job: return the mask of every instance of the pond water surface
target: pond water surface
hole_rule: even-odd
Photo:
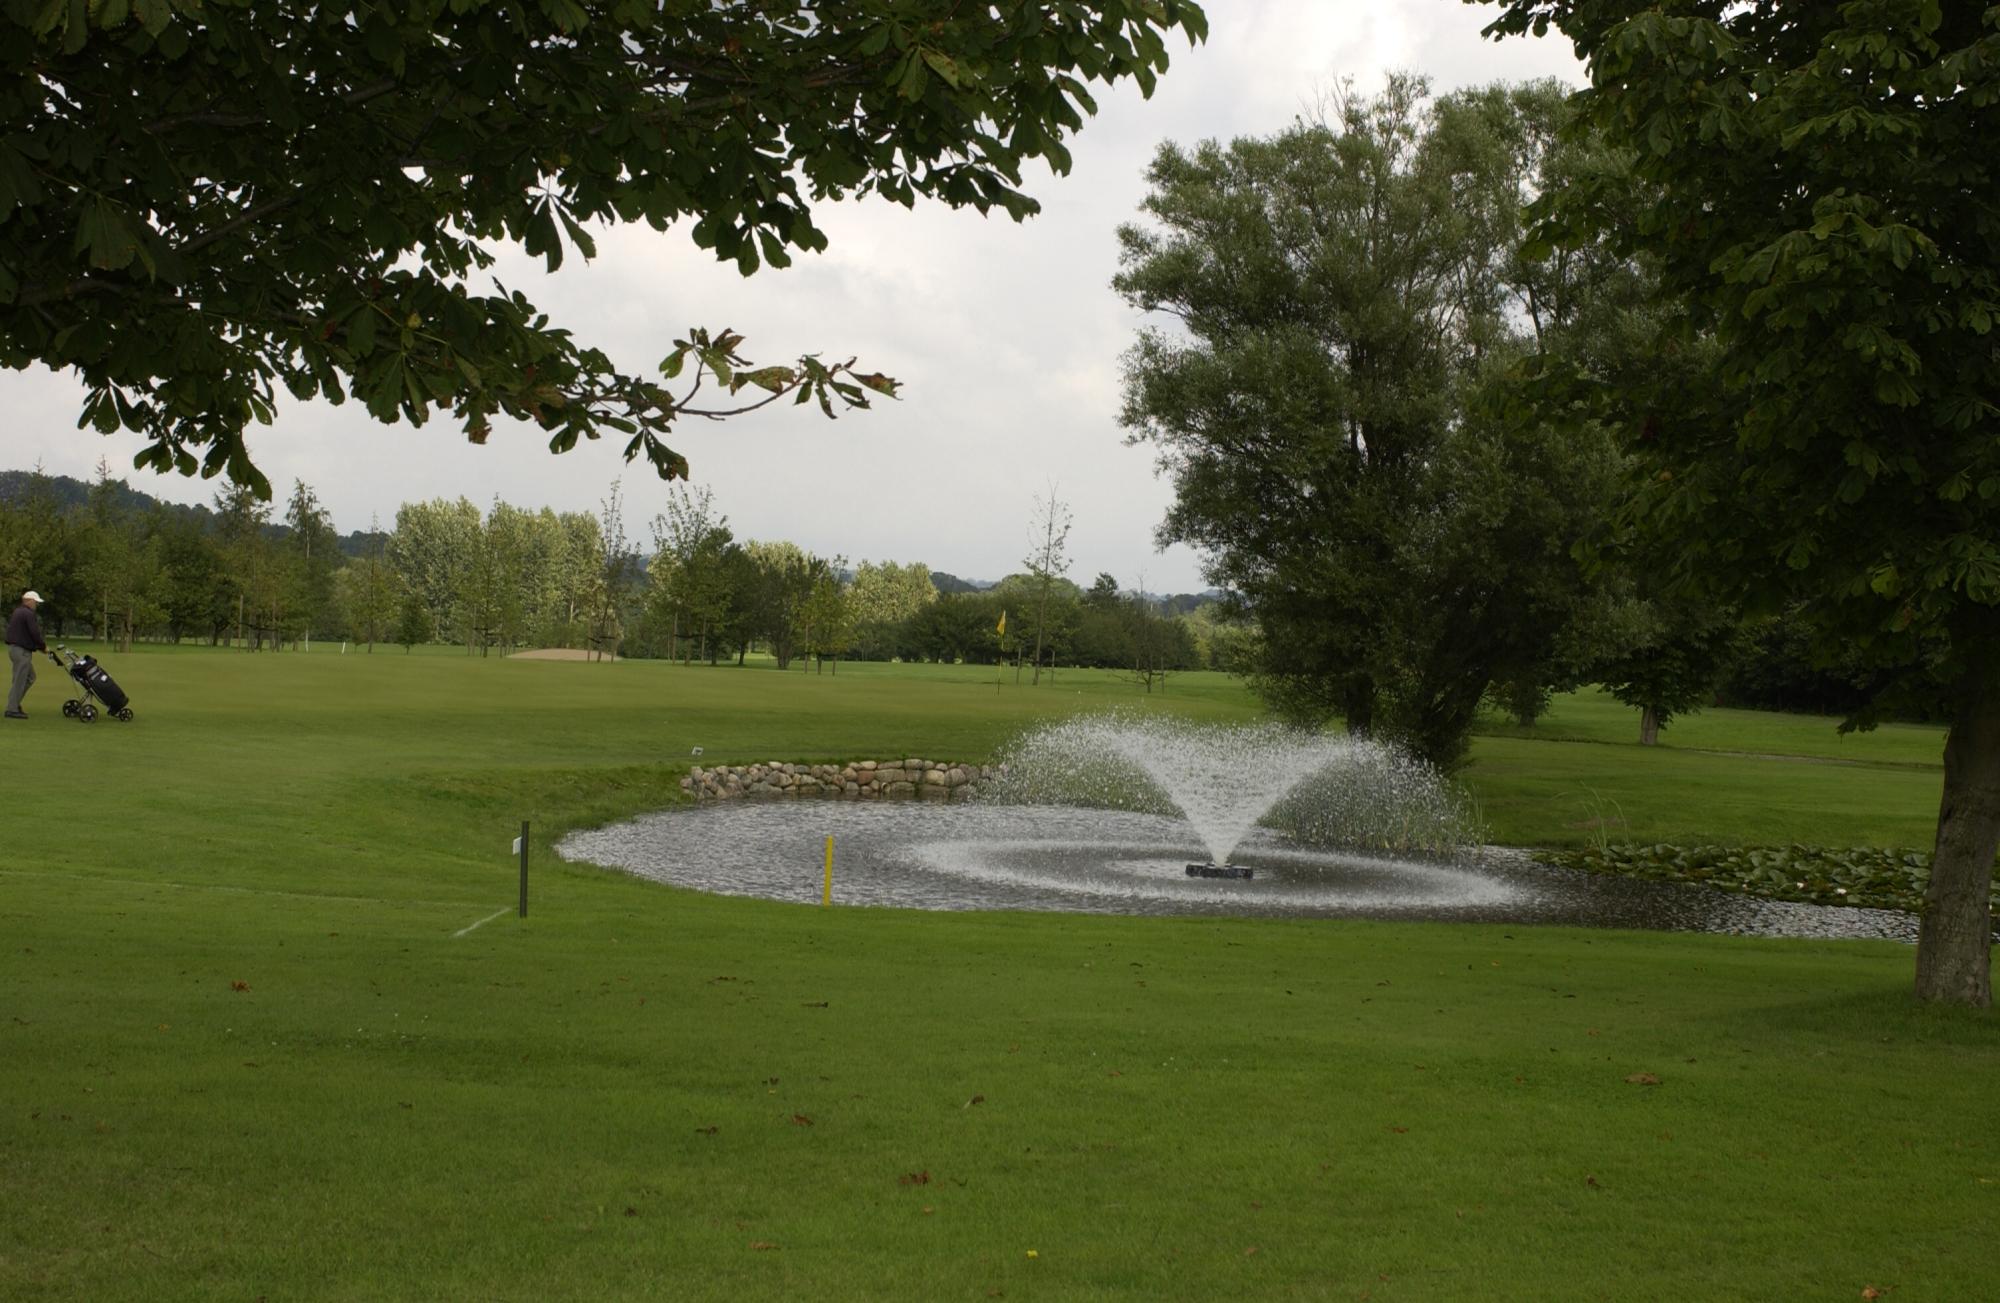
[[[657,813],[566,837],[557,849],[564,857],[619,868],[649,879],[710,892],[817,904],[822,890],[824,839],[836,838],[835,904],[946,910],[1004,909],[1124,914],[1374,918],[1539,923],[1797,937],[1915,940],[1916,918],[1899,912],[1760,900],[1704,887],[1602,876],[1539,864],[1522,852],[1491,847],[1453,860],[1420,860],[1301,846],[1269,830],[1254,829],[1231,858],[1256,870],[1250,882],[1189,878],[1184,866],[1207,857],[1185,821],[1148,814],[1052,806],[807,801],[731,802]]]

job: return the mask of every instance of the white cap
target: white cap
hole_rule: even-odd
[[[39,594],[33,590],[27,590],[22,596],[22,601],[32,601],[38,603],[44,601]]]

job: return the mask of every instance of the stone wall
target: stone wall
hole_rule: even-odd
[[[679,785],[698,801],[752,797],[786,799],[807,797],[858,800],[889,799],[969,800],[982,784],[999,776],[1000,767],[913,758],[855,761],[842,764],[797,764],[774,761],[742,766],[693,767]]]

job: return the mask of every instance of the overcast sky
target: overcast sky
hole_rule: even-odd
[[[746,280],[693,245],[682,229],[623,228],[599,235],[599,258],[546,277],[539,260],[505,257],[498,274],[628,370],[651,371],[688,326],[730,327],[747,337],[744,356],[771,365],[813,350],[897,377],[903,398],[833,420],[785,405],[724,423],[683,422],[673,439],[740,538],[789,539],[822,555],[918,562],[968,578],[996,579],[1021,568],[1035,498],[1050,489],[1074,511],[1071,576],[1086,585],[1100,570],[1158,593],[1201,589],[1200,558],[1184,547],[1156,551],[1153,533],[1172,497],[1148,447],[1126,445],[1118,422],[1120,358],[1143,321],[1108,286],[1117,268],[1116,226],[1134,218],[1145,191],[1142,174],[1159,142],[1273,134],[1340,77],[1372,92],[1390,69],[1421,71],[1440,89],[1552,75],[1580,84],[1583,76],[1565,41],[1480,39],[1494,8],[1451,0],[1204,0],[1212,29],[1205,45],[1174,48],[1174,65],[1149,101],[1128,84],[1099,96],[1100,113],[1073,142],[1074,170],[1062,179],[1033,164],[1025,179],[1044,211],[1026,223],[921,203],[915,212],[874,200],[818,209],[830,250]],[[485,447],[468,445],[447,418],[418,429],[374,424],[360,407],[286,401],[273,428],[252,427],[251,452],[282,498],[296,478],[312,485],[342,531],[391,524],[399,503],[441,496],[595,512],[611,481],[623,474],[627,534],[642,543],[667,491],[647,465],[624,466],[614,436],[555,457],[532,427],[499,427]],[[76,431],[81,388],[72,376],[40,370],[0,373],[8,421],[6,465],[89,478],[101,456],[144,492],[182,502],[210,502],[216,483],[130,470],[138,437]]]

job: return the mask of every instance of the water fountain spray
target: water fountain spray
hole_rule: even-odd
[[[1008,755],[1007,776],[991,796],[1006,802],[1079,805],[1181,815],[1208,852],[1208,860],[1186,864],[1187,876],[1244,880],[1254,877],[1255,868],[1232,861],[1236,848],[1259,822],[1276,822],[1303,843],[1395,851],[1444,851],[1464,844],[1467,826],[1463,801],[1428,767],[1382,744],[1271,725],[1204,725],[1164,719],[1094,714],[1045,727],[1018,743]]]

